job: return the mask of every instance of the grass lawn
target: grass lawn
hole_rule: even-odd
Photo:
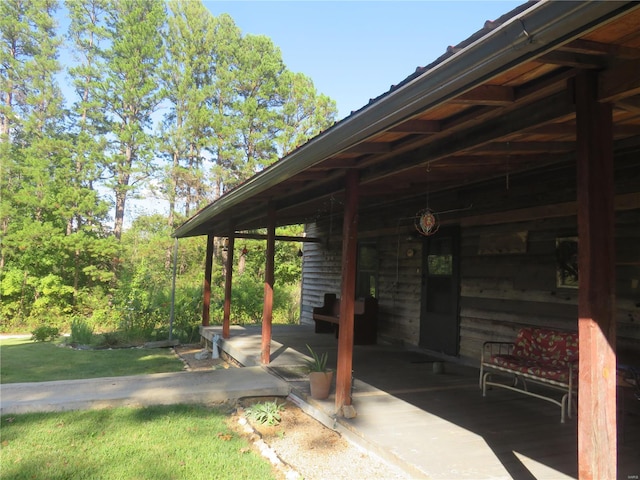
[[[144,349],[80,350],[57,346],[56,342],[33,342],[28,339],[5,339],[0,341],[0,383],[35,382],[132,375],[183,371],[183,363],[168,349]]]
[[[235,433],[228,424],[228,414],[222,410],[201,406],[172,405],[136,409],[128,408],[3,416],[0,420],[0,448],[2,459],[2,478],[21,479],[147,479],[152,480],[173,479],[276,479],[270,464],[251,449],[246,439]]]

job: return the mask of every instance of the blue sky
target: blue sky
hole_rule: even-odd
[[[281,49],[284,61],[289,69],[311,77],[318,91],[331,97],[337,102],[339,119],[366,105],[370,98],[375,98],[414,72],[416,67],[427,65],[444,53],[447,47],[458,43],[482,28],[485,20],[494,20],[525,1],[266,1],[242,1],[204,1],[205,6],[216,16],[227,12],[244,34],[262,34],[268,36]]]
[[[421,1],[340,1],[336,0],[314,1],[259,1],[255,0],[217,1],[203,1],[214,16],[227,12],[244,34],[267,35],[281,51],[286,66],[292,71],[304,73],[312,79],[318,91],[327,95],[337,102],[339,120],[359,109],[414,72],[416,67],[427,65],[444,53],[448,46],[457,44],[482,28],[486,20],[492,20],[525,2],[512,0],[490,1],[457,0]],[[166,210],[165,202],[155,199],[139,201],[131,198],[128,202],[126,223],[140,214]],[[66,31],[68,20],[61,15],[61,27]],[[63,64],[70,59],[65,51],[61,57]],[[71,94],[68,87],[62,87],[65,94]]]

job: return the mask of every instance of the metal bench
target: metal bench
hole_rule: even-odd
[[[481,353],[479,384],[484,398],[488,385],[507,389],[548,401],[561,407],[561,422],[565,423],[565,416],[572,417],[572,405],[577,392],[578,374],[578,333],[563,332],[549,329],[524,327],[520,329],[514,342],[502,342],[490,341],[484,342]],[[529,391],[527,381],[546,386],[562,393],[561,398],[543,393]],[[493,374],[510,376],[513,382],[509,383],[493,381]]]

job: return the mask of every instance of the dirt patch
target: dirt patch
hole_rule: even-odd
[[[399,468],[388,463],[381,458],[349,442],[337,432],[326,427],[303,411],[289,400],[272,399],[245,399],[240,404],[235,419],[242,426],[246,421],[253,430],[254,444],[261,450],[260,439],[271,449],[281,463],[277,468],[282,477],[291,478],[303,478],[307,480],[380,478],[387,479],[396,479],[411,478]],[[245,415],[246,409],[256,402],[273,401],[281,402],[285,408],[281,411],[281,422],[274,426],[259,423]]]
[[[256,449],[271,461],[279,477],[289,480],[298,479],[312,480],[381,478],[386,479],[403,479],[410,478],[404,471],[373,454],[348,441],[337,432],[324,426],[293,403],[284,398],[245,398],[238,403],[235,413],[231,417],[230,424],[238,433],[248,438]],[[185,369],[190,371],[209,370],[216,368],[234,368],[238,366],[232,359],[211,359],[211,352],[204,358],[197,358],[202,351],[201,344],[175,346],[175,351],[185,364]],[[272,426],[258,423],[246,415],[246,409],[255,403],[276,401],[283,405],[280,424]]]

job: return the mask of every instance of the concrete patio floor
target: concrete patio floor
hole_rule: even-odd
[[[485,399],[478,389],[478,369],[445,361],[443,372],[437,373],[433,363],[440,360],[423,351],[386,345],[354,346],[354,377],[353,403],[358,415],[352,419],[336,417],[333,390],[329,399],[322,401],[310,399],[307,380],[302,368],[307,357],[307,343],[317,352],[328,352],[330,367],[336,367],[337,341],[332,334],[315,334],[311,325],[273,325],[270,371],[288,382],[292,389],[291,398],[310,414],[347,437],[404,469],[415,478],[450,479],[552,479],[577,478],[577,423],[575,418],[560,424],[560,408],[543,401],[501,389],[490,391]],[[619,429],[618,456],[618,479],[638,478],[640,471],[640,414],[637,408],[624,418],[624,429]],[[221,341],[221,349],[245,366],[260,366],[261,326],[234,326],[229,339]],[[209,340],[216,334],[221,335],[221,327],[203,327],[202,336]]]

